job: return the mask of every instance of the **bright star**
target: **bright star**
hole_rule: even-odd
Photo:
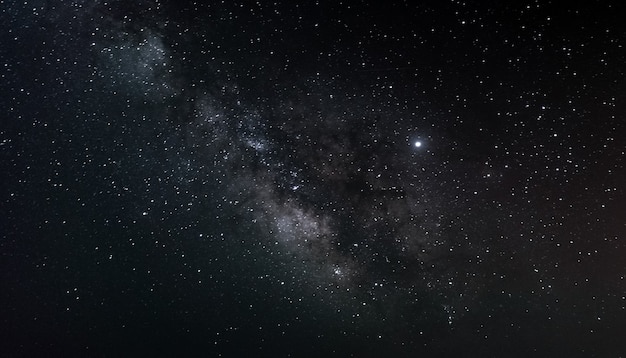
[[[422,142],[420,141],[416,141],[414,144],[415,147],[420,147],[422,146]]]

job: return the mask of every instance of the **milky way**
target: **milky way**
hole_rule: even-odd
[[[240,102],[235,113],[224,113],[206,105],[207,100],[198,99],[197,118],[190,126],[189,135],[202,156],[210,156],[224,168],[226,190],[239,198],[237,204],[242,212],[249,212],[250,219],[261,226],[270,240],[278,242],[285,251],[296,253],[304,260],[313,262],[314,269],[332,273],[334,268],[346,266],[345,281],[353,278],[362,280],[371,276],[401,281],[409,285],[422,280],[432,262],[451,250],[448,238],[438,229],[450,210],[442,206],[447,194],[439,184],[424,175],[426,165],[435,166],[432,151],[410,148],[406,133],[419,130],[402,122],[410,122],[412,118],[381,118],[357,107],[364,101],[334,101],[318,104],[320,112],[310,117],[305,111],[316,104],[299,103],[297,98],[280,99],[270,105],[270,111],[246,109]],[[395,129],[386,133],[383,124],[393,120]],[[308,93],[316,98],[324,98],[327,90],[315,88],[323,93]],[[279,111],[280,103],[292,103]],[[334,112],[340,109],[344,111],[340,118]],[[390,116],[403,116],[399,111]]]
[[[93,356],[151,355],[312,357],[519,356],[622,356],[626,350],[620,337],[626,329],[626,235],[624,83],[624,28],[619,9],[611,4],[560,7],[547,3],[493,4],[445,3],[233,3],[78,1],[65,4],[36,1],[5,5],[1,13],[0,102],[5,110],[0,140],[3,173],[1,243],[3,351],[12,356]]]

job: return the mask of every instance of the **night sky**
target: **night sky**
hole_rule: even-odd
[[[5,0],[0,2],[0,352],[2,357],[582,357],[626,357],[626,11],[615,2],[497,1],[102,1]]]

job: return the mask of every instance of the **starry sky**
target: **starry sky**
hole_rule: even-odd
[[[626,11],[615,2],[495,1],[214,1],[29,0],[0,2],[0,353],[3,357],[51,356],[338,357],[618,357],[626,355],[626,98]]]

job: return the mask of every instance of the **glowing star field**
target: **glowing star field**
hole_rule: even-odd
[[[1,201],[0,240],[0,356],[5,357],[489,357],[620,357],[626,355],[626,99],[626,31],[623,6],[610,2],[578,4],[435,1],[399,2],[215,2],[141,1],[4,2],[0,9]]]

